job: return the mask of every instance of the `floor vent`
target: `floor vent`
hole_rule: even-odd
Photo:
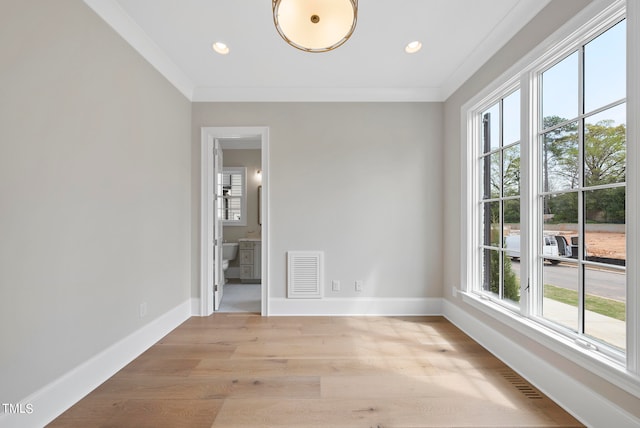
[[[523,378],[513,371],[509,369],[498,370],[499,372],[504,378],[529,399],[539,400],[545,397],[527,381]]]
[[[323,253],[318,251],[289,251],[287,254],[288,274],[287,279],[288,298],[322,298],[322,282],[323,260]]]

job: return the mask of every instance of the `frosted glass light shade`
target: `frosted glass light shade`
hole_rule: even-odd
[[[299,49],[310,52],[325,52],[337,48],[346,42],[352,34],[355,28],[357,20],[357,0],[273,0],[273,19],[278,32],[287,43]]]

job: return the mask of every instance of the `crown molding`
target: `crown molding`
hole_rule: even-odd
[[[116,0],[83,0],[89,7],[110,26],[144,58],[189,100],[192,101],[194,89],[194,84],[184,73],[133,20],[122,8]]]
[[[458,89],[495,54],[523,28],[523,26],[512,24],[523,22],[527,23],[532,19],[545,7],[549,4],[551,0],[520,0],[508,13],[493,29],[484,39],[478,40],[476,47],[459,68],[446,80],[442,86],[442,97],[444,101],[448,98]]]
[[[373,87],[351,88],[288,87],[274,88],[247,87],[243,88],[207,87],[195,87],[192,101],[197,102],[439,102],[444,101],[440,88],[381,88]]]

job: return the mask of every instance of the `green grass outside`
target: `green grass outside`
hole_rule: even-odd
[[[585,304],[585,309],[606,316],[623,321],[626,319],[626,307],[625,302],[614,300],[587,294]],[[572,290],[545,284],[544,291],[544,296],[551,299],[573,306],[578,306],[578,292]]]

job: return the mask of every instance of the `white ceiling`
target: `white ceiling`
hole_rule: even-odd
[[[469,77],[551,0],[359,0],[358,25],[351,39],[334,51],[323,53],[306,53],[289,46],[279,36],[273,24],[271,0],[84,0],[93,9],[192,101],[444,101]],[[412,56],[404,52],[405,45],[412,40],[421,40],[423,49]],[[211,46],[214,41],[222,41],[230,47],[230,53],[225,56],[214,53]]]

